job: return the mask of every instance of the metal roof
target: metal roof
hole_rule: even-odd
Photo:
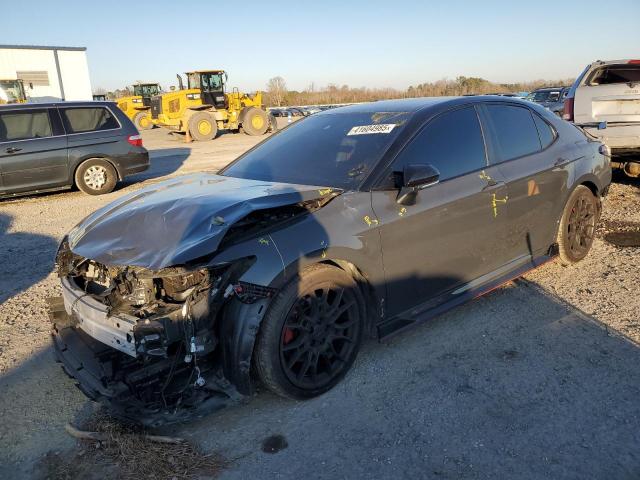
[[[73,51],[85,51],[88,49],[85,47],[76,47],[54,46],[50,46],[28,45],[4,45],[0,44],[0,49],[13,49],[36,50],[50,50]]]

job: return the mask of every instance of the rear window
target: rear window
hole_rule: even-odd
[[[497,144],[496,146],[498,161],[504,161],[534,153],[540,150],[541,146],[534,120],[529,109],[523,107],[508,105],[487,105],[486,107],[492,131]]]
[[[410,116],[408,112],[335,112],[310,116],[298,121],[248,152],[220,173],[226,176],[259,180],[335,187],[354,190],[375,166],[389,146],[402,130]]]
[[[538,115],[534,113],[533,117],[539,136],[542,149],[546,148],[554,141],[556,134],[552,127],[548,124]]]
[[[636,64],[623,64],[621,65],[613,65],[601,68],[595,71],[591,76],[587,84],[591,86],[614,84],[620,84],[640,82],[640,65]]]
[[[48,113],[45,108],[40,110],[32,110],[17,112],[4,112],[0,113],[0,142],[31,139],[48,137],[52,136],[52,129]]]
[[[119,128],[118,122],[108,109],[101,107],[69,107],[60,109],[67,133],[79,133],[114,129]]]

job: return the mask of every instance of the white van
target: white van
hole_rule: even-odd
[[[623,169],[627,175],[640,178],[640,60],[628,60],[596,61],[585,68],[575,81],[565,100],[563,118],[574,123],[609,147],[613,158],[612,167]]]

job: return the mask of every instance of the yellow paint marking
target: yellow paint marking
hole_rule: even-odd
[[[364,217],[363,220],[368,226],[377,225],[379,224],[379,221],[376,219],[371,219],[368,215]]]
[[[488,182],[492,180],[494,180],[484,171],[486,170],[482,170],[480,175],[479,173],[478,177],[481,178],[479,179],[485,180]]]
[[[322,196],[327,195],[331,193],[332,193],[333,189],[331,188],[326,188],[328,189],[324,189],[318,190],[318,193]]]
[[[498,203],[502,203],[506,204],[508,200],[508,196],[506,196],[502,199],[498,199],[497,200],[495,192],[492,195],[491,206],[492,204],[493,214],[494,218],[496,218],[498,213],[497,207]]]
[[[322,259],[326,258],[327,254],[326,256],[326,250],[323,250],[321,254],[321,258],[324,258]]]
[[[268,240],[264,238],[260,238],[258,241],[259,244],[265,245],[269,245],[269,241]]]
[[[398,211],[398,215],[400,216],[404,216],[406,214],[407,210],[405,207],[403,207]]]

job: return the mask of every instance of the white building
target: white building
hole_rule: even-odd
[[[29,102],[92,100],[92,92],[86,55],[86,48],[82,47],[23,46],[19,45],[0,45],[0,79],[23,79],[26,94]]]

